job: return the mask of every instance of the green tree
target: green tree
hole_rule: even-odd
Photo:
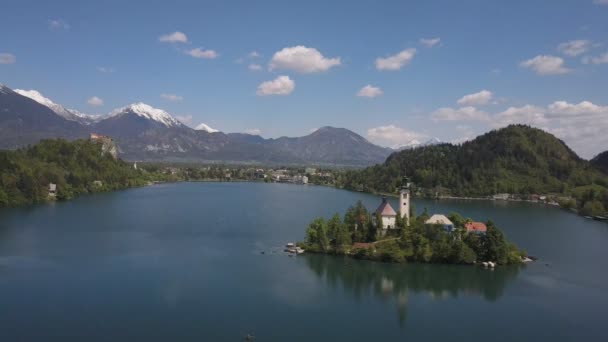
[[[582,215],[595,216],[599,216],[604,215],[606,211],[605,210],[604,206],[601,201],[595,200],[591,200],[586,202],[581,210]]]

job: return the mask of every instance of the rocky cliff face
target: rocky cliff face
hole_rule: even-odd
[[[116,145],[110,137],[93,133],[89,136],[91,141],[101,145],[102,155],[109,154],[115,159],[119,158],[118,157],[118,150]]]

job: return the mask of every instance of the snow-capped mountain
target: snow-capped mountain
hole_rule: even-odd
[[[0,85],[0,148],[4,149],[8,148],[10,149],[36,143],[41,139],[56,138],[74,139],[87,137],[88,133],[87,127],[79,122],[65,119],[64,117],[58,115],[49,107],[16,92],[6,86]]]
[[[15,89],[15,92],[21,95],[29,98],[49,108],[58,115],[68,120],[75,121],[85,124],[89,124],[93,122],[99,118],[99,116],[92,115],[88,115],[80,112],[76,110],[66,108],[61,105],[55,103],[51,100],[43,95],[39,92],[35,90],[31,90]]]
[[[411,149],[419,147],[437,145],[437,144],[441,144],[443,142],[441,140],[435,137],[432,138],[423,143],[416,139],[414,139],[403,145],[397,146],[393,148],[398,151],[399,151],[407,149]]]
[[[413,139],[411,140],[405,144],[401,145],[397,145],[393,147],[393,149],[398,150],[408,149],[417,147],[422,145],[422,144],[419,140],[415,139]]]
[[[204,123],[202,123],[193,129],[201,131],[205,131],[209,133],[213,133],[220,132],[220,131],[211,127]]]
[[[179,127],[184,125],[168,113],[162,109],[158,109],[141,102],[138,102],[115,110],[110,113],[108,118],[119,117],[131,113],[143,118],[155,121],[160,123],[167,127]]]
[[[73,117],[80,113],[65,108],[44,97],[38,92],[22,90],[18,93],[5,86],[0,86],[0,148],[16,148],[50,138],[85,139],[92,133],[102,134],[112,137],[117,145],[121,158],[136,160],[196,161],[266,163],[308,165],[328,165],[365,166],[383,162],[393,150],[374,145],[359,135],[344,128],[324,127],[306,136],[291,138],[265,139],[257,135],[238,133],[225,134],[207,125],[198,125],[199,132],[183,124],[164,110],[158,109],[142,103],[136,103],[116,110],[87,125]]]
[[[436,137],[433,137],[424,143],[423,146],[428,146],[435,145],[443,143],[443,141]]]

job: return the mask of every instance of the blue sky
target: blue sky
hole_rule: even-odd
[[[36,89],[56,103],[88,113],[104,113],[139,100],[172,113],[193,127],[202,122],[226,132],[259,131],[264,137],[299,136],[326,125],[350,128],[380,145],[391,146],[437,137],[445,141],[462,141],[489,130],[511,123],[528,123],[554,132],[586,158],[608,147],[608,0],[532,1],[190,1],[12,1],[3,4],[0,13],[0,82],[13,88]]]

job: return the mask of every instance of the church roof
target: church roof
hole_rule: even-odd
[[[386,198],[383,198],[382,202],[378,208],[375,212],[375,214],[379,214],[382,216],[396,216],[397,214],[390,204],[387,200]]]

